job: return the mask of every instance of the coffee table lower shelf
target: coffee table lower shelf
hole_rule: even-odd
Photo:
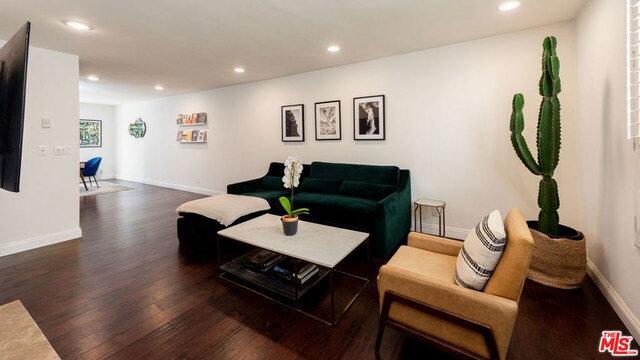
[[[249,253],[234,259],[220,266],[220,278],[248,290],[265,297],[282,305],[286,306],[327,325],[335,326],[366,287],[369,283],[369,279],[334,269],[329,269],[318,266],[319,272],[306,282],[300,285],[277,276],[269,271],[263,272],[249,268],[244,263],[244,259],[254,252]],[[329,278],[330,294],[330,318],[326,319],[301,309],[300,301],[327,277]],[[338,315],[335,311],[335,295],[334,272],[349,277],[363,283],[355,295],[349,298],[346,305]]]

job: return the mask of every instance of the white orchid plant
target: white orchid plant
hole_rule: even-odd
[[[297,157],[289,156],[285,162],[284,171],[284,175],[282,179],[285,188],[289,188],[291,190],[291,194],[290,198],[283,196],[278,199],[287,213],[290,219],[302,214],[309,214],[309,208],[302,208],[293,210],[294,196],[294,188],[298,186],[303,168],[302,162]]]

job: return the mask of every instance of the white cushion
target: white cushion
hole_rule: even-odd
[[[181,205],[176,209],[176,213],[192,213],[201,215],[217,221],[224,226],[229,226],[240,217],[260,211],[269,210],[270,206],[266,200],[258,197],[229,194],[223,194],[187,202]]]
[[[459,285],[464,287],[482,291],[496,267],[504,250],[506,243],[506,234],[502,218],[498,210],[494,210],[488,215],[467,235],[462,248],[457,257],[456,267],[455,282]]]

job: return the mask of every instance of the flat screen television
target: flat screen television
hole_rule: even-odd
[[[0,188],[13,192],[19,192],[24,121],[28,54],[30,30],[30,23],[28,22],[8,40],[0,50]]]

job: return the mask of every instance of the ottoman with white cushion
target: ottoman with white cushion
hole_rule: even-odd
[[[258,197],[228,194],[223,194],[186,202],[175,210],[181,216],[177,221],[178,238],[181,244],[191,246],[197,246],[214,247],[217,232],[225,228],[248,220],[264,214],[269,210],[270,206],[266,200]]]

